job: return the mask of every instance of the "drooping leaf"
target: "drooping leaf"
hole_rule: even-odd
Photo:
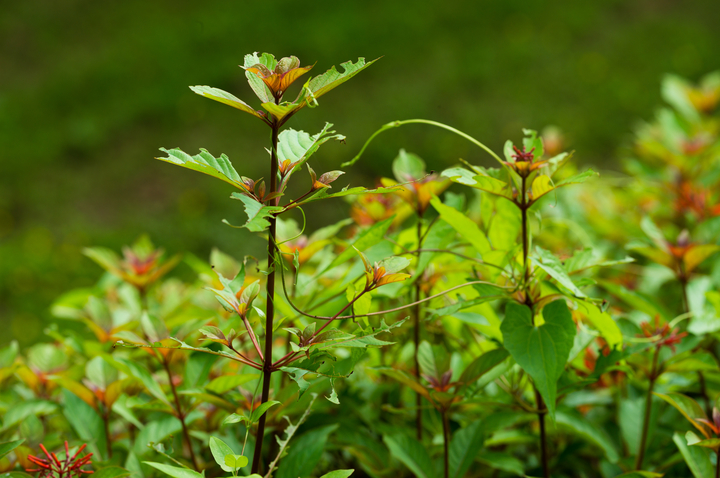
[[[382,240],[385,234],[392,223],[392,217],[375,224],[360,234],[352,245],[354,247],[349,247],[337,256],[322,272],[329,270],[355,257],[357,253],[356,250],[361,252],[378,243]]]
[[[471,362],[462,373],[459,380],[464,387],[472,384],[485,374],[504,361],[509,355],[508,351],[504,348],[497,348],[481,355]]]
[[[604,429],[588,421],[577,412],[568,410],[562,410],[557,412],[556,417],[556,423],[561,426],[567,427],[577,435],[582,437],[603,450],[605,456],[609,462],[616,463],[620,458],[619,452],[610,437]]]
[[[10,406],[4,414],[2,418],[3,425],[1,431],[7,430],[32,415],[40,417],[54,413],[57,409],[58,405],[50,401],[33,399],[35,400],[20,401]]]
[[[691,471],[695,478],[708,478],[714,476],[714,468],[709,457],[709,450],[701,447],[687,445],[686,440],[680,433],[675,432],[673,435],[673,440]]]
[[[275,478],[285,478],[310,477],[319,462],[328,439],[331,433],[337,429],[339,425],[336,424],[314,429],[298,437],[295,441],[291,443],[287,456],[282,459],[277,473]]]
[[[431,199],[431,204],[438,212],[443,220],[449,224],[482,255],[490,251],[491,249],[490,243],[485,235],[475,223],[464,214],[456,209],[442,203],[439,198],[436,196]]]
[[[13,450],[19,446],[26,440],[21,439],[19,440],[9,441],[0,443],[0,459],[7,455]]]
[[[705,436],[711,436],[712,432],[707,425],[697,420],[700,419],[707,419],[707,418],[703,409],[694,399],[682,394],[674,392],[669,392],[665,394],[654,392],[652,393],[659,397],[671,405],[681,413],[685,419],[689,422]]]
[[[199,154],[192,156],[177,148],[169,150],[161,147],[160,150],[166,153],[169,157],[156,159],[206,174],[219,179],[247,192],[247,187],[243,184],[242,179],[233,166],[228,157],[223,153],[218,159],[203,148]]]
[[[353,474],[354,470],[355,469],[350,469],[346,470],[335,470],[321,476],[320,478],[346,478]]]
[[[449,451],[450,476],[454,478],[462,478],[474,462],[477,455],[483,445],[484,437],[483,428],[480,419],[457,431],[450,442]]]
[[[434,478],[434,468],[432,462],[428,453],[421,442],[414,438],[403,434],[397,434],[393,435],[384,435],[383,440],[393,456],[401,462],[413,473],[419,478]]]
[[[206,390],[221,395],[243,384],[258,378],[260,374],[234,374],[232,375],[224,375],[217,377],[205,386]]]
[[[526,306],[512,302],[507,305],[505,318],[501,324],[504,345],[518,364],[531,376],[536,387],[544,399],[550,415],[554,420],[557,383],[567,362],[576,332],[576,328],[566,304],[564,300],[557,300],[543,307],[543,316],[545,323],[539,327],[534,325],[530,309]]]
[[[489,451],[479,452],[476,458],[476,460],[496,470],[499,470],[514,474],[518,476],[525,477],[524,468],[523,462],[514,456],[508,453],[495,452]]]
[[[206,86],[191,86],[190,89],[197,94],[230,106],[253,115],[265,121],[265,117],[257,111],[241,100],[233,95],[227,92],[217,88]]]
[[[509,184],[501,180],[488,175],[480,175],[475,172],[462,168],[455,167],[443,171],[442,176],[448,178],[454,182],[472,187],[494,195],[508,199],[512,199],[513,195],[512,189]]]
[[[64,415],[75,431],[80,439],[88,443],[90,449],[99,459],[107,458],[106,451],[106,437],[104,431],[104,422],[98,413],[91,407],[79,398],[67,390],[63,390],[63,395],[65,406],[63,411]]]
[[[255,199],[240,193],[235,192],[231,194],[232,199],[237,199],[243,202],[245,211],[249,219],[240,227],[245,228],[253,232],[261,232],[265,230],[270,226],[270,222],[268,220],[273,214],[283,210],[283,208],[279,206],[270,206],[264,205]]]
[[[144,463],[174,478],[204,478],[204,475],[188,468],[183,468],[159,463],[144,461]]]
[[[538,246],[536,246],[537,255],[540,259],[540,261],[535,261],[533,264],[539,267],[564,287],[571,291],[576,297],[584,298],[586,296],[573,282],[568,275],[561,261],[550,252],[545,250]]]

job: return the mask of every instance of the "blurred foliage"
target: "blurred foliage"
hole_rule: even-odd
[[[255,50],[297,54],[305,65],[318,61],[312,75],[326,70],[336,58],[384,58],[339,101],[331,94],[322,100],[323,111],[348,138],[346,145],[329,145],[319,157],[320,169],[329,170],[355,154],[366,137],[380,125],[395,119],[427,117],[451,124],[501,150],[498,138],[517,137],[521,126],[559,125],[585,162],[613,168],[615,148],[624,141],[637,118],[648,117],[660,98],[656,86],[664,73],[673,72],[693,79],[717,67],[719,2],[619,1],[598,2],[540,1],[446,2],[345,2],[327,6],[284,1],[266,2],[95,2],[72,0],[61,2],[3,2],[0,27],[0,321],[11,330],[0,337],[1,344],[16,336],[25,345],[41,338],[49,302],[65,289],[92,284],[97,268],[79,252],[90,243],[117,249],[146,231],[172,253],[185,249],[207,258],[212,245],[241,255],[261,252],[263,243],[220,223],[243,214],[211,181],[153,160],[160,147],[192,149],[211,144],[254,177],[265,175],[263,141],[249,118],[195,96],[186,86],[208,83],[238,94],[249,92],[239,67],[244,53]],[[372,146],[354,174],[368,178],[390,175],[390,163],[401,145],[421,153],[432,170],[441,170],[462,158],[481,163],[480,152],[450,135],[418,126],[394,131]],[[309,211],[312,227],[347,210],[344,203],[332,202]],[[323,125],[316,110],[310,110],[291,127],[315,132]],[[266,30],[262,44],[256,44],[247,31]],[[178,273],[192,274],[184,265]]]

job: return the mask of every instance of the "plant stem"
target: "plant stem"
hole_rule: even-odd
[[[547,443],[545,423],[546,408],[543,400],[538,390],[535,387],[535,395],[537,404],[540,432],[541,458],[544,478],[550,478],[549,467],[549,463],[547,449]]]
[[[530,206],[526,192],[526,177],[522,175],[521,190],[521,201],[519,205],[521,215],[523,255],[525,304],[529,306],[531,310],[532,323],[535,324],[534,317],[534,306],[529,290],[530,269],[528,260],[529,250],[529,232],[527,217],[528,208]],[[544,478],[550,478],[549,465],[549,460],[547,450],[547,439],[545,425],[545,417],[547,409],[541,395],[535,386],[533,385],[538,413],[537,412],[540,431],[540,442],[541,460]]]
[[[181,422],[184,438],[189,450],[190,455],[193,466],[196,471],[200,471],[190,438],[184,415],[176,388],[173,382],[172,375],[170,370],[168,361],[165,357],[161,355],[161,360],[164,368],[167,374],[169,383],[173,394],[177,417]]]
[[[263,383],[261,399],[261,405],[269,400],[269,392],[272,369],[272,353],[275,283],[276,227],[276,218],[273,216],[268,219],[270,223],[268,237],[268,256],[267,263],[268,271],[266,291],[267,300],[266,305],[265,350],[263,365]],[[269,194],[275,193],[277,189],[278,164],[277,153],[279,126],[276,120],[272,125],[271,143],[272,141],[271,158],[270,189]],[[255,448],[251,473],[259,473],[262,457],[262,448],[266,418],[266,412],[259,418]],[[277,205],[277,198],[272,199],[273,205]]]
[[[449,478],[449,444],[450,438],[448,418],[448,411],[444,408],[441,412],[442,417],[443,431],[444,455],[444,478]]]
[[[646,397],[644,418],[640,445],[635,465],[635,470],[641,470],[645,451],[650,419],[652,402],[652,393],[657,375],[656,371],[660,347],[656,346],[649,378],[649,385]]]
[[[418,380],[420,380],[420,369],[418,355],[420,340],[420,325],[421,303],[421,293],[420,280],[418,277],[415,282],[415,299],[417,303],[415,307],[414,320],[414,358],[415,374]],[[420,393],[416,393],[416,431],[417,439],[422,441],[422,398]],[[418,216],[417,228],[418,250],[421,249],[421,243],[423,238],[422,233],[422,217]],[[421,253],[417,252],[417,259],[419,263]],[[415,273],[420,274],[419,270]]]
[[[716,452],[716,463],[715,478],[720,478],[720,450]]]

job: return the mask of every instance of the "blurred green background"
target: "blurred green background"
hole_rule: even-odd
[[[240,202],[228,200],[230,187],[214,179],[156,161],[159,147],[180,147],[194,155],[202,146],[216,155],[227,153],[241,174],[255,178],[266,176],[268,128],[251,116],[193,94],[187,85],[209,85],[225,89],[255,105],[240,65],[246,52],[267,51],[279,56],[297,55],[305,65],[317,62],[311,76],[349,59],[384,57],[362,74],[321,99],[319,108],[303,110],[289,125],[315,134],[327,120],[348,137],[346,144],[328,144],[311,162],[319,174],[354,156],[368,135],[391,120],[423,117],[445,122],[473,135],[499,152],[505,139],[519,140],[522,126],[538,129],[553,123],[563,130],[579,161],[607,170],[617,163],[618,147],[628,142],[635,123],[651,116],[660,102],[659,83],[663,73],[676,73],[694,80],[718,67],[720,2],[714,0],[679,2],[664,0],[583,2],[573,1],[394,1],[335,2],[143,1],[2,1],[0,33],[0,344],[16,338],[26,345],[42,338],[52,300],[65,290],[94,284],[101,270],[81,254],[82,247],[100,244],[117,250],[145,232],[170,252],[189,251],[205,259],[214,246],[234,255],[261,254],[262,240],[220,224],[223,218],[239,223],[243,214]],[[409,126],[385,133],[338,184],[371,185],[377,176],[390,174],[390,164],[400,146],[419,154],[437,171],[463,158],[479,164],[486,161],[480,150],[445,132],[422,126]],[[347,204],[336,200],[308,209],[312,227],[324,224],[346,212]],[[184,265],[177,272],[191,274]]]

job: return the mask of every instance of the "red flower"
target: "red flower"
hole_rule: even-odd
[[[87,447],[84,443],[71,458],[68,443],[69,442],[65,441],[65,460],[59,460],[55,453],[49,453],[42,443],[40,447],[48,459],[41,458],[31,455],[27,456],[29,460],[40,467],[36,469],[26,469],[27,472],[40,472],[40,478],[69,478],[73,475],[79,478],[83,473],[92,475],[93,471],[80,469],[84,466],[91,463],[91,453],[82,457],[77,456]]]

